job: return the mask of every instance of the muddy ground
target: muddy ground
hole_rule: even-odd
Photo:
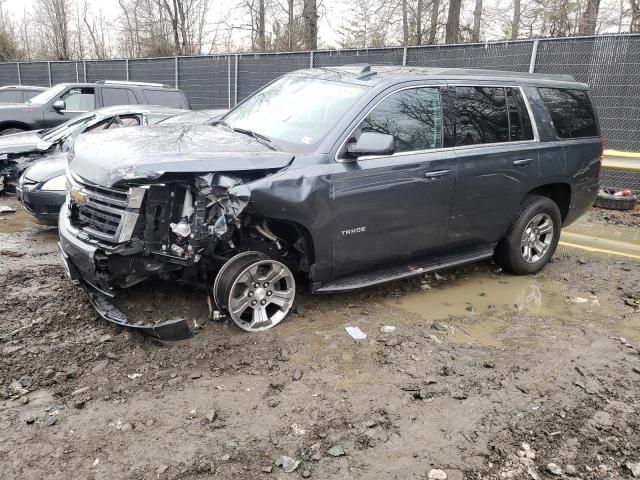
[[[56,252],[56,231],[33,223],[23,211],[0,215],[0,478],[5,479],[277,479],[424,479],[446,471],[449,479],[556,478],[627,478],[640,477],[640,265],[633,258],[590,256],[589,252],[561,248],[541,275],[516,278],[502,273],[488,262],[345,295],[319,296],[300,294],[294,313],[276,329],[260,334],[246,334],[227,322],[208,322],[205,295],[186,286],[142,284],[121,300],[128,313],[162,320],[178,315],[202,326],[192,340],[164,344],[98,320],[82,293],[66,279]],[[356,325],[369,336],[355,343],[343,327]],[[602,212],[590,212],[588,222],[607,223]],[[634,228],[634,223],[616,222],[617,228]],[[396,326],[395,332],[382,333],[382,326]],[[0,205],[16,205],[15,200],[0,199]]]

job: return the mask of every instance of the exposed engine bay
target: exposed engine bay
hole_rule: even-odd
[[[295,285],[292,272],[308,272],[309,266],[304,236],[292,225],[264,218],[251,202],[250,182],[270,174],[262,170],[229,174],[213,173],[184,175],[180,174],[158,179],[148,184],[133,183],[108,188],[85,182],[72,174],[68,180],[69,186],[68,214],[69,222],[82,238],[95,246],[93,279],[87,279],[86,272],[81,276],[94,291],[89,293],[94,306],[113,311],[107,300],[122,288],[128,288],[154,275],[199,286],[208,291],[211,317],[220,317],[219,310],[228,312],[240,327],[252,331],[269,328],[272,324],[285,316],[292,303]],[[270,309],[270,305],[282,297],[284,291],[289,292],[290,300]],[[244,275],[252,281],[239,280],[239,276],[248,268],[255,270]],[[233,306],[236,297],[242,297],[247,302]]]

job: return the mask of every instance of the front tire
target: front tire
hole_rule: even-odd
[[[528,195],[517,212],[508,231],[496,248],[494,258],[497,264],[509,272],[519,275],[530,274],[538,272],[547,264],[554,253],[559,240],[562,223],[560,211],[556,203],[549,198],[537,195]]]
[[[26,130],[18,128],[10,128],[0,131],[0,136],[3,136],[18,133],[22,133],[28,130]]]

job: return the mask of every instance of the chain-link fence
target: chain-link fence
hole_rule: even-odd
[[[75,61],[65,62],[25,62],[0,64],[0,85],[24,84],[49,86],[61,82],[108,80],[146,81],[174,85],[184,90],[194,108],[229,108],[265,84],[283,74],[297,69],[363,63],[378,65],[394,65],[473,68],[563,74],[570,74],[577,80],[591,85],[593,100],[598,111],[607,147],[623,150],[640,151],[640,34],[610,35],[451,45],[436,45],[402,48],[330,50],[293,53],[261,54],[239,54],[141,59]]]

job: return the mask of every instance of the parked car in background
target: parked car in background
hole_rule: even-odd
[[[183,113],[157,123],[160,124],[211,124],[222,118],[228,111],[227,109],[206,109],[204,110],[194,110]]]
[[[32,86],[24,85],[11,85],[0,87],[0,103],[23,103],[31,99],[31,98],[48,89],[47,87]]]
[[[0,136],[30,130],[36,130],[54,127],[85,112],[104,107],[120,105],[142,104],[153,105],[161,105],[175,108],[190,109],[189,103],[184,93],[179,89],[155,83],[130,82],[124,81],[100,81],[93,83],[60,83],[33,97],[25,104],[0,105]]]
[[[131,321],[108,298],[154,275],[206,284],[220,310],[245,331],[261,332],[282,322],[294,304],[297,283],[304,282],[313,293],[343,292],[490,258],[512,274],[528,274],[540,271],[554,254],[562,228],[584,214],[597,196],[602,147],[598,123],[586,86],[570,77],[493,71],[432,68],[351,66],[304,70],[287,74],[254,93],[224,116],[214,128],[201,125],[168,125],[82,136],[76,144],[67,172],[67,201],[60,211],[59,226],[61,253],[70,278],[86,287],[90,300],[102,318],[165,338],[180,338],[190,334],[184,320]]]
[[[32,137],[30,148],[36,153],[28,159],[38,158],[20,177],[16,190],[19,199],[25,209],[43,223],[56,224],[59,210],[65,199],[65,175],[68,151],[76,138],[80,135],[94,133],[105,130],[134,126],[152,125],[182,113],[183,110],[160,106],[147,106],[127,105],[99,109],[79,116],[53,129],[42,132],[31,132],[10,136],[15,137],[22,135]],[[25,139],[22,145],[28,144]],[[0,138],[1,145],[4,138]]]

